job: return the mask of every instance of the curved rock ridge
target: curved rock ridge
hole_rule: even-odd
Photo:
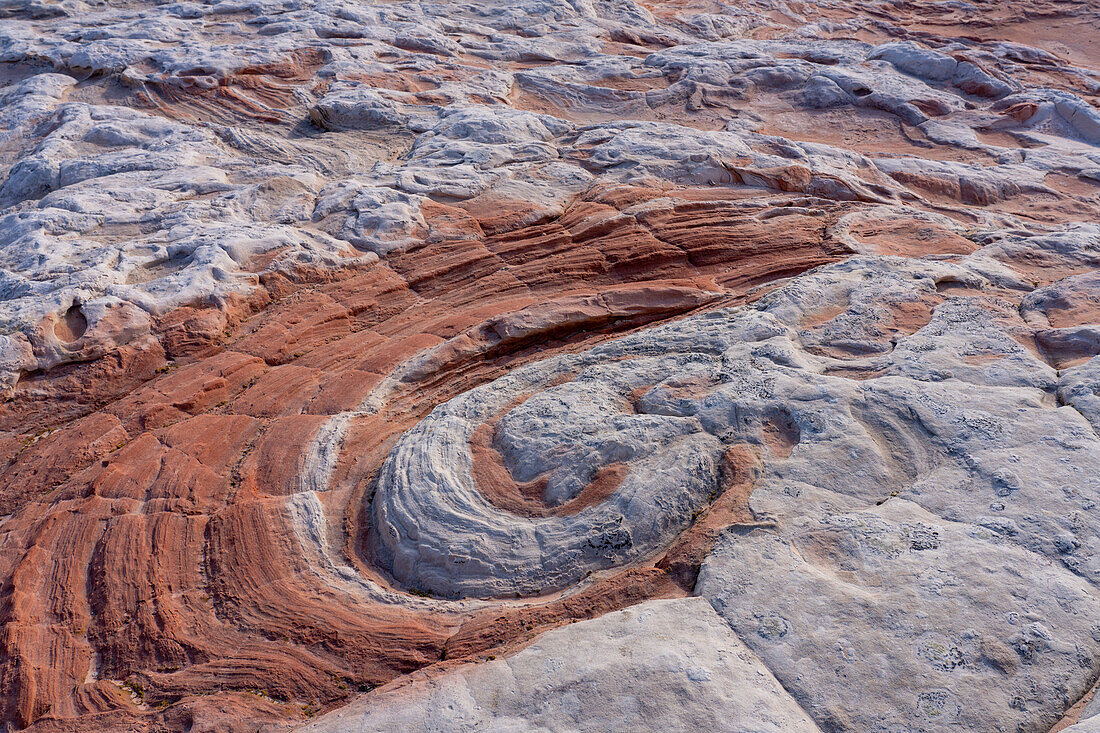
[[[692,418],[623,410],[631,391],[644,385],[659,384],[683,372],[708,376],[708,356],[688,353],[661,359],[631,359],[629,366],[607,369],[599,358],[564,358],[522,369],[441,406],[403,437],[382,467],[372,505],[377,558],[402,583],[445,596],[535,594],[564,588],[594,571],[640,559],[669,543],[717,493],[721,442],[702,431]],[[494,507],[478,492],[469,442],[478,426],[513,400],[536,391],[501,419],[495,448],[505,456],[504,465],[522,480],[550,474],[543,498],[568,502],[596,478],[598,470],[626,462],[631,469],[605,501],[568,516],[518,519]],[[547,383],[577,371],[573,381],[546,389]]]
[[[383,465],[370,501],[377,558],[404,584],[448,596],[528,594],[558,589],[597,569],[638,560],[666,544],[720,492],[719,465],[724,446],[749,443],[767,452],[778,476],[807,482],[869,502],[917,492],[919,502],[956,520],[991,524],[1030,549],[1057,560],[1094,582],[1100,580],[1097,528],[1062,485],[1095,497],[1099,453],[1093,426],[1073,409],[1052,412],[1041,403],[1058,388],[1057,353],[1024,346],[1010,302],[981,291],[1021,288],[1018,276],[997,270],[992,245],[955,263],[914,263],[892,258],[856,258],[807,274],[745,309],[717,310],[577,353],[526,366],[440,406],[396,444]],[[606,468],[625,463],[627,475],[604,501],[565,517],[524,518],[497,508],[479,490],[478,462],[471,447],[476,429],[495,418],[492,445],[517,483],[544,478],[541,499],[549,505],[570,500]],[[1067,233],[1086,256],[1100,255],[1100,232],[1093,228]],[[827,322],[806,329],[816,309],[839,301],[844,309]],[[1089,328],[1075,330],[1088,359],[1100,352],[1100,342]],[[1048,430],[1053,444],[1034,457],[1023,451]],[[975,295],[944,296],[944,284],[965,283]],[[1051,250],[1063,242],[1057,235],[1032,242],[1039,249]],[[1050,460],[1040,476],[1015,467]]]
[[[205,0],[173,3],[0,0],[0,728],[36,731],[168,731],[597,729],[910,731],[1090,729],[1099,668],[1100,284],[1100,12],[1084,0],[907,3],[644,0],[365,2],[358,0]]]
[[[1094,227],[1072,227],[1045,235],[1000,234],[969,256],[943,262],[866,255],[808,272],[746,307],[715,310],[636,333],[583,352],[533,363],[443,404],[399,440],[383,465],[367,507],[374,511],[377,551],[399,581],[445,596],[544,592],[589,572],[654,553],[647,510],[699,485],[723,487],[719,459],[724,448],[745,446],[763,462],[752,478],[749,512],[728,526],[703,564],[695,592],[707,598],[818,723],[848,730],[882,730],[893,713],[922,730],[974,728],[991,719],[1023,727],[1048,727],[1093,685],[1100,664],[1096,502],[1100,442],[1087,414],[1059,401],[1061,353],[1039,346],[1028,310],[1077,311],[1076,274],[1037,290],[1005,263],[1022,249],[1056,254],[1069,269],[1089,269],[1100,248],[1100,233]],[[569,498],[608,465],[626,463],[628,473],[603,501],[568,516],[590,544],[548,532],[533,519],[494,502],[478,469],[477,430],[492,425],[492,446],[517,483],[532,482],[544,506]],[[318,724],[316,730],[377,726],[425,710],[443,726],[480,730],[499,709],[470,707],[464,670],[406,694],[367,696],[362,705]],[[693,454],[675,448],[692,430],[711,451],[713,463],[700,471]],[[624,517],[617,526],[632,543],[610,546],[600,518],[610,511]],[[643,434],[650,451],[633,455],[628,435]],[[528,725],[540,715],[532,705],[521,716]],[[1088,363],[1100,352],[1092,338]]]

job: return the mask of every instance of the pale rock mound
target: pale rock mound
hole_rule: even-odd
[[[702,598],[650,602],[550,632],[513,656],[379,690],[301,729],[302,733],[382,733],[386,731],[538,731],[735,730],[758,733],[810,733],[820,730]]]

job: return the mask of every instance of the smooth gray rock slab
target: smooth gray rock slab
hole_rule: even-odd
[[[793,509],[797,503],[815,501],[816,509],[793,518],[777,513],[780,529],[728,534],[704,564],[697,587],[825,729],[866,731],[1047,730],[1083,694],[1100,669],[1096,638],[1100,633],[1100,604],[1092,587],[1063,568],[1002,541],[996,531],[942,520],[910,502],[894,499],[871,509],[843,512],[825,496],[807,490],[792,501],[793,487],[776,484],[762,491],[787,495],[775,503]]]
[[[741,733],[816,733],[818,728],[703,598],[653,601],[548,632],[512,657],[462,667],[441,675],[374,692],[302,728],[302,733],[380,733],[392,731],[454,732],[557,731],[737,731]]]

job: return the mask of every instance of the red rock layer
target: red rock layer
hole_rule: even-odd
[[[182,307],[157,321],[156,337],[96,360],[32,376],[0,410],[0,445],[10,457],[0,470],[0,717],[37,730],[216,730],[221,714],[244,726],[296,720],[417,668],[499,653],[548,628],[650,598],[684,594],[718,531],[731,524],[753,525],[747,502],[759,458],[746,446],[731,447],[723,468],[724,492],[660,558],[595,576],[567,593],[461,611],[453,605],[375,601],[317,566],[316,557],[300,541],[286,500],[298,491],[312,440],[331,415],[355,409],[391,376],[378,412],[351,421],[329,488],[321,494],[334,550],[362,576],[386,586],[363,550],[369,520],[363,507],[370,480],[397,437],[441,402],[527,362],[704,308],[735,304],[762,292],[760,287],[846,255],[827,234],[840,217],[864,205],[811,202],[792,194],[760,199],[743,190],[618,187],[590,191],[557,217],[513,201],[476,200],[461,207],[426,206],[429,235],[420,245],[373,265],[336,271],[266,272],[254,297],[221,311]],[[517,486],[498,461],[488,432],[476,438],[481,488],[491,500],[523,514],[575,511],[613,488],[617,476],[610,470],[566,506],[545,507],[539,486]],[[904,254],[965,252],[969,244],[936,227],[894,226],[888,223],[854,227],[856,241]],[[884,322],[883,341],[926,324],[937,297],[899,309]],[[768,419],[761,442],[769,455],[786,456],[800,437],[788,417],[776,414]],[[816,329],[837,314],[824,312],[803,326]],[[673,388],[695,394],[709,385],[686,383]]]
[[[362,493],[395,437],[440,402],[521,363],[705,306],[734,302],[748,288],[834,260],[843,254],[823,234],[843,210],[756,220],[754,213],[792,202],[789,196],[741,209],[722,199],[690,200],[700,192],[623,188],[586,195],[561,216],[532,222],[519,206],[479,202],[465,210],[437,205],[428,218],[447,235],[369,268],[265,275],[260,293],[228,314],[186,307],[159,320],[159,340],[94,362],[34,376],[35,390],[20,390],[0,411],[11,456],[0,473],[0,573],[1,717],[35,729],[187,728],[230,708],[237,720],[292,720],[422,666],[515,644],[547,625],[590,616],[649,597],[682,593],[667,572],[652,567],[617,571],[566,597],[538,600],[471,615],[370,602],[317,574],[292,527],[285,498],[296,491],[305,450],[329,415],[355,408],[382,379],[413,356],[434,355],[410,382],[400,384],[380,414],[353,422],[330,490],[322,498],[339,534],[347,537],[345,552],[366,576],[374,571],[358,557]],[[622,214],[626,207],[665,194],[678,197],[674,205],[643,216]]]
[[[529,361],[702,308],[742,302],[752,289],[845,256],[826,233],[841,215],[860,207],[783,194],[762,202],[757,191],[620,186],[589,191],[559,217],[519,201],[476,199],[458,206],[426,204],[427,234],[422,244],[367,268],[264,274],[258,292],[221,310],[184,306],[158,319],[154,334],[100,358],[26,376],[0,410],[0,536],[0,719],[41,731],[116,730],[255,730],[260,723],[292,721],[417,668],[505,651],[556,624],[594,616],[641,600],[685,593],[717,532],[732,524],[752,527],[748,501],[759,457],[744,445],[731,447],[722,466],[723,492],[664,555],[638,566],[607,572],[566,594],[463,612],[371,601],[322,574],[299,540],[285,499],[298,491],[308,445],[329,416],[352,409],[411,358],[422,359],[378,412],[353,421],[324,503],[335,547],[361,575],[382,583],[362,551],[364,491],[395,439],[440,402]],[[912,0],[892,5],[888,19],[876,3],[790,4],[799,21],[773,12],[770,20],[787,25],[860,16],[879,19],[854,32],[860,40],[947,40],[960,33],[1037,45],[1065,44],[1068,60],[1094,58],[1088,17],[1067,17],[1061,2],[982,3],[978,15],[935,0]],[[911,127],[868,111],[796,111],[765,95],[741,101],[702,90],[688,101],[700,126],[719,127],[734,108],[764,116],[764,130],[868,152],[991,162],[986,154],[933,145]],[[244,69],[212,89],[152,81],[137,97],[166,115],[217,122],[292,123],[295,87],[309,82],[324,59],[304,51],[277,65]],[[923,222],[887,221],[855,227],[852,236],[874,252],[907,256],[969,253],[970,241]],[[575,509],[614,485],[614,472],[598,477],[574,505],[548,509],[537,499],[538,487],[517,487],[492,455],[490,435],[482,435],[484,493],[512,510],[536,514]],[[924,325],[937,301],[932,299],[890,314],[881,342]],[[424,104],[437,103],[435,82],[404,72],[361,81],[416,93]],[[764,451],[783,457],[800,438],[788,418],[774,414],[765,426]],[[1045,207],[1030,200],[1005,203],[1002,208],[1054,221],[1083,211],[1069,196]],[[618,32],[605,42],[609,52],[643,55],[666,44],[662,39]],[[720,9],[712,0],[642,1],[660,16]],[[1055,70],[1022,58],[1019,73],[1032,86],[1067,87]],[[808,172],[794,166],[753,174],[781,190],[797,190]],[[1037,260],[1007,263],[1041,283],[1072,274]],[[1052,327],[1078,323],[1096,304],[1074,302],[1048,316]],[[964,194],[932,179],[908,182],[955,204]],[[558,102],[518,92],[513,102],[568,116]],[[1076,180],[1051,175],[1045,183],[1071,195],[1095,193]],[[666,86],[669,79],[620,80],[609,87],[639,91]],[[56,324],[66,342],[81,329],[78,313]],[[1029,347],[1060,364],[1061,357],[1032,338]],[[663,196],[670,204],[624,211]],[[837,314],[823,311],[806,329],[823,324]],[[843,358],[844,349],[826,344],[822,351]]]

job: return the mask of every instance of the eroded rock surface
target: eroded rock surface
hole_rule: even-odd
[[[16,730],[356,730],[699,729],[880,731],[1093,729],[1097,705],[1086,700],[1100,673],[1100,18],[1091,2],[909,3],[644,0],[431,3],[277,0],[166,3],[0,1],[0,721]]]
[[[647,729],[676,730],[733,729],[812,732],[820,730],[703,599],[654,600],[547,633],[516,655],[376,692],[302,729],[306,731],[479,730],[572,730]]]

